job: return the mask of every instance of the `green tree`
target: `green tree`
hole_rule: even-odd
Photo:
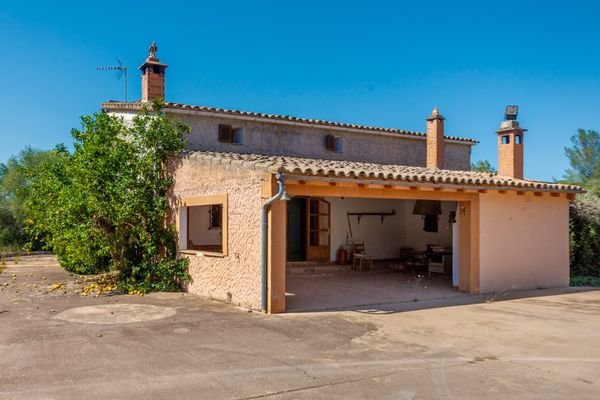
[[[592,194],[578,195],[578,199],[570,204],[570,245],[571,277],[600,277],[600,198]]]
[[[19,247],[25,242],[26,238],[21,226],[18,224],[9,208],[0,203],[0,250],[5,249],[3,248]]]
[[[0,164],[0,247],[7,246],[22,246],[27,241],[27,237],[23,229],[25,218],[25,211],[23,205],[30,194],[30,188],[32,180],[41,166],[43,164],[49,161],[52,156],[52,152],[39,150],[27,147],[16,156],[11,157],[6,164]],[[35,243],[34,248],[39,247],[38,241],[34,241]]]
[[[471,164],[471,169],[472,171],[483,172],[487,172],[495,174],[497,173],[497,171],[488,160],[480,160],[476,162]]]
[[[570,162],[570,167],[565,173],[564,178],[564,182],[580,185],[596,196],[600,196],[600,137],[597,131],[589,130],[579,129],[577,134],[571,137],[572,147],[565,147],[565,153]]]
[[[130,121],[104,113],[82,117],[82,130],[72,130],[75,150],[70,154],[63,145],[54,150],[55,162],[46,164],[33,183],[33,194],[25,204],[31,218],[29,229],[32,235],[44,235],[65,269],[81,273],[103,272],[110,269],[119,271],[121,286],[127,290],[175,290],[180,280],[188,279],[185,260],[176,258],[175,233],[172,226],[167,225],[168,193],[173,181],[168,169],[169,162],[185,145],[185,135],[190,129],[178,121],[169,118],[162,112],[162,103],[156,102],[153,107],[154,111],[145,110]]]

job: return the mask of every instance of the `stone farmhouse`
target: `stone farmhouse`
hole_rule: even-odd
[[[419,273],[434,286],[450,292],[475,294],[538,288],[563,287],[569,285],[569,201],[580,191],[580,187],[523,179],[525,129],[520,127],[514,107],[509,107],[498,131],[498,174],[470,172],[472,139],[445,135],[444,118],[436,108],[425,120],[425,132],[420,132],[166,102],[165,112],[192,127],[187,148],[174,166],[173,209],[181,257],[188,257],[191,278],[187,291],[269,313],[281,313],[305,299],[318,305],[320,293],[311,290],[322,280],[332,282],[325,295],[343,298],[351,306],[353,294],[341,294],[345,280],[350,274],[354,285],[365,285],[372,294],[378,291],[374,271],[388,271],[386,285],[393,284],[396,275],[410,278]],[[165,73],[168,66],[158,61],[155,45],[140,68],[142,75],[142,100],[131,102],[108,101],[101,105],[106,112],[129,119],[155,98],[165,98]],[[304,272],[312,278],[296,280],[293,294],[289,281]],[[370,299],[355,299],[354,304],[367,304]],[[360,286],[355,286],[353,293],[360,297]],[[396,290],[400,295],[404,289],[400,284]]]

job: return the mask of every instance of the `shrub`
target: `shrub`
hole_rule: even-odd
[[[175,248],[176,239],[174,229],[166,223],[168,208],[167,194],[174,181],[168,171],[168,163],[185,145],[185,133],[190,132],[188,127],[164,114],[161,102],[155,102],[151,109],[145,110],[130,121],[104,113],[82,117],[82,130],[73,130],[74,151],[70,152],[63,146],[58,146],[51,161],[41,167],[31,185],[31,194],[25,203],[29,218],[26,229],[34,237],[44,237],[48,247],[56,253],[60,262],[67,270],[79,273],[99,273],[111,270],[118,272],[122,288],[127,291],[177,290],[180,281],[190,279],[186,271],[187,259],[177,259]]]
[[[600,199],[592,195],[587,195],[583,196],[579,196],[577,200],[571,203],[570,208],[570,252],[571,276],[600,277]]]
[[[573,286],[587,286],[600,287],[600,277],[588,276],[573,276],[570,281],[570,285]]]

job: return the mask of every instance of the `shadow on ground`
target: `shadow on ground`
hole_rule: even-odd
[[[82,296],[69,289],[70,276],[60,268],[52,257],[38,257],[7,264],[0,276],[0,399],[131,399],[197,398],[218,399],[416,399],[420,398],[493,399],[519,398],[524,399],[597,399],[600,392],[600,292],[594,291],[528,297],[522,292],[520,298],[466,305],[457,304],[396,312],[395,307],[381,306],[351,311],[264,315],[183,293],[163,293],[144,296]],[[66,290],[47,291],[56,283],[65,283]]]

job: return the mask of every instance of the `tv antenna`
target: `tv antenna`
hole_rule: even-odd
[[[116,71],[117,80],[122,78],[120,77],[124,77],[124,92],[125,102],[127,102],[127,67],[123,65],[118,57],[116,59],[118,65],[102,67],[95,68],[99,71]]]

